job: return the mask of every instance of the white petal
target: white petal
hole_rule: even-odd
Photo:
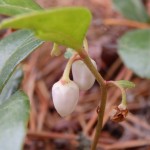
[[[93,85],[95,81],[95,77],[94,76],[87,66],[86,65],[82,60],[79,60],[75,61],[72,65],[72,69],[73,79],[79,87],[82,90],[86,90],[90,89]],[[95,61],[91,59],[92,62],[96,69],[97,69],[97,66]]]
[[[52,88],[52,92],[53,102],[56,109],[59,114],[63,117],[64,117],[72,113],[74,110],[79,98],[79,89],[77,85],[72,81],[71,81],[68,83],[63,85],[61,82],[62,81],[58,81],[58,82],[54,84]]]

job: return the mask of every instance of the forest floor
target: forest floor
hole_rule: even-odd
[[[36,0],[43,8],[49,8],[67,6],[83,6],[88,8],[92,11],[93,19],[87,35],[90,56],[96,61],[99,71],[106,80],[130,80],[136,84],[135,88],[127,91],[127,97],[129,113],[126,120],[120,123],[113,122],[108,118],[113,107],[119,104],[121,100],[121,95],[119,90],[115,88],[110,88],[107,100],[107,104],[105,112],[103,128],[101,136],[99,139],[98,150],[124,149],[127,150],[150,150],[150,80],[142,79],[137,76],[123,64],[117,53],[117,41],[121,35],[122,35],[127,31],[133,29],[126,26],[109,26],[103,24],[103,19],[112,18],[119,19],[123,17],[113,10],[111,0],[59,0]],[[85,92],[80,92],[80,99],[74,112],[69,117],[61,118],[57,113],[53,105],[51,93],[51,89],[54,83],[58,81],[61,77],[67,61],[62,54],[60,57],[51,57],[50,52],[52,48],[52,43],[47,42],[31,55],[23,62],[24,78],[22,85],[22,89],[27,93],[31,101],[31,110],[30,119],[27,136],[25,142],[24,150],[89,150],[90,145],[94,134],[97,121],[97,108],[100,98],[100,91],[97,82],[93,87],[93,88]]]

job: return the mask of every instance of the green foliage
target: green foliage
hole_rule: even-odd
[[[18,70],[17,68],[9,79],[5,86],[4,87],[0,95],[0,105],[6,101],[4,100],[6,100],[13,94],[17,91],[19,87],[23,77],[23,72],[21,68],[18,68]]]
[[[40,6],[35,3],[34,1],[30,0],[0,0],[0,13],[6,15],[10,15],[10,16],[14,15],[21,14],[34,11],[37,10],[41,10]]]
[[[0,28],[6,28],[11,27],[15,29],[18,29],[25,28],[33,30],[35,32],[36,36],[44,40],[50,41],[76,49],[78,49],[82,48],[83,42],[83,40],[85,36],[91,20],[91,16],[90,11],[84,8],[77,8],[71,7],[69,8],[62,8],[50,10],[47,10],[20,15],[4,21],[0,24]]]
[[[26,131],[26,127],[29,116],[29,101],[27,96],[22,92],[18,91],[8,99],[7,98],[6,102],[1,105],[0,106],[0,149],[3,150],[21,150]]]
[[[149,43],[150,35],[150,30],[146,29],[144,30],[139,30],[128,32],[119,40],[119,53],[122,59],[127,66],[128,67],[133,70],[136,74],[142,77],[150,78],[150,42]]]
[[[9,78],[17,65],[23,60],[40,45],[41,45],[42,41],[34,38],[34,34],[31,31],[27,30],[21,30],[12,34],[5,38],[0,41],[0,59],[1,57],[0,64],[0,90],[1,92],[3,88]]]
[[[22,149],[23,142],[26,132],[27,124],[29,116],[29,102],[28,98],[24,93],[20,91],[16,92],[19,87],[22,77],[22,69],[17,69],[14,73],[14,70],[19,63],[24,59],[36,48],[43,43],[42,41],[35,39],[32,31],[26,30],[20,30],[7,37],[0,41],[0,97],[0,149],[7,150],[18,150]],[[0,0],[0,13],[6,15],[11,16],[21,14],[38,10],[41,10],[41,7],[37,5],[34,1],[30,0]]]
[[[150,45],[149,41],[150,37],[150,30],[146,29],[145,30],[143,29],[144,30],[139,30],[128,32],[124,35],[121,38],[118,43],[119,43],[119,54],[121,57],[126,66],[131,69],[138,75],[141,77],[150,78],[150,65],[149,67],[150,61],[150,57],[149,59],[150,53]],[[142,0],[127,0],[123,1],[119,0],[113,0],[114,5],[117,10],[124,16],[129,19],[134,20],[141,22],[149,22],[150,20],[150,19],[143,4]]]
[[[134,88],[135,86],[136,85],[132,82],[125,80],[118,80],[120,81],[115,81],[118,85],[124,88]]]
[[[114,7],[124,16],[129,19],[138,21],[143,22],[148,22],[150,18],[149,17],[143,5],[141,0],[113,0]]]

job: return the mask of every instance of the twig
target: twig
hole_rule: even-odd
[[[105,25],[111,25],[115,26],[118,25],[132,27],[141,29],[145,29],[150,28],[150,25],[147,23],[142,23],[135,21],[123,19],[116,19],[110,18],[108,19],[104,19],[103,22]]]
[[[42,138],[47,139],[59,139],[57,138],[61,139],[74,140],[76,140],[77,136],[73,134],[66,134],[51,132],[44,131],[36,132],[28,131],[27,135],[30,137],[35,138],[37,138],[44,139]]]
[[[123,149],[127,148],[138,147],[143,146],[150,145],[150,139],[143,139],[139,140],[132,140],[128,141],[118,142],[118,143],[107,146],[105,146],[105,149],[109,150],[114,149]]]

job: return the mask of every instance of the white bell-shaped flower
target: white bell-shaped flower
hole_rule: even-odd
[[[52,96],[54,105],[57,111],[60,115],[60,116],[64,117],[67,116],[73,112],[75,108],[79,98],[79,88],[75,82],[71,81],[67,83],[63,84],[60,79],[60,81],[57,82],[53,85],[52,90]]]
[[[86,90],[90,89],[93,85],[95,81],[95,77],[94,76],[87,66],[86,65],[82,60],[78,60],[74,62],[73,61],[72,68],[73,79],[77,85],[78,85],[80,90]],[[95,61],[91,59],[92,62],[96,69],[97,69],[97,66]]]

